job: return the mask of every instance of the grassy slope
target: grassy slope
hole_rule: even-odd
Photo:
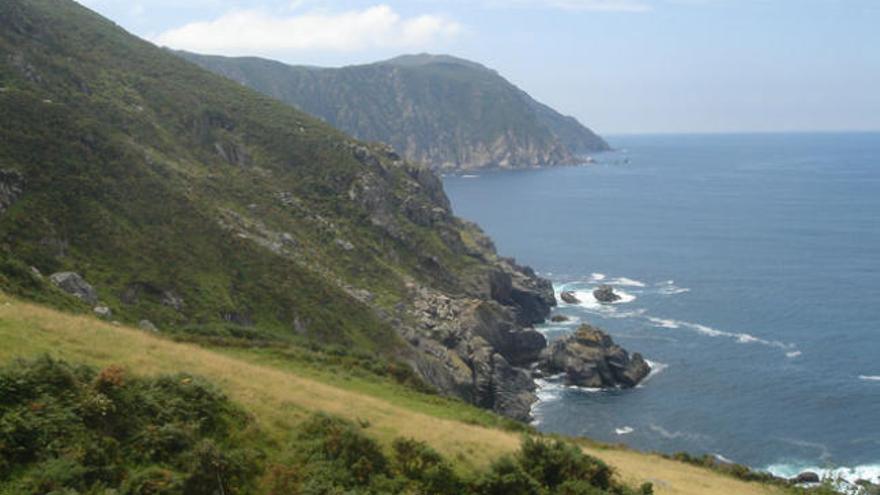
[[[67,314],[0,295],[0,364],[18,357],[32,357],[47,353],[72,361],[95,365],[122,364],[140,375],[185,371],[208,377],[253,413],[260,426],[275,443],[287,441],[289,431],[310,412],[323,411],[354,420],[369,421],[371,434],[386,442],[397,436],[406,436],[426,441],[465,470],[467,466],[482,467],[501,454],[515,450],[519,444],[519,434],[474,423],[491,423],[490,415],[460,403],[409,393],[393,394],[394,388],[374,387],[353,378],[340,385],[326,374],[306,370],[303,365],[278,363],[258,354],[235,352],[220,353],[188,344],[177,343],[143,332],[98,321],[92,318]],[[635,482],[648,480],[654,482],[657,494],[763,494],[782,493],[776,489],[740,481],[703,469],[628,450],[599,446],[586,446],[585,450],[617,468],[624,479]]]

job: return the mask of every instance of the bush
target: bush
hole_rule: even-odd
[[[123,368],[111,366],[99,372],[87,367],[75,367],[48,357],[21,363],[0,370],[0,493],[50,493],[71,490],[100,493],[111,490],[134,494],[213,493],[219,487],[227,494],[243,492],[256,475],[258,454],[239,445],[238,438],[248,424],[247,417],[216,389],[199,379],[182,375],[147,379],[129,376]]]
[[[611,486],[612,469],[600,460],[586,455],[576,446],[558,440],[552,441],[533,438],[526,438],[517,457],[519,462],[530,475],[548,489],[553,490],[567,481],[582,481],[606,491]]]

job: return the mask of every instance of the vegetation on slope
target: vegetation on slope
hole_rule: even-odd
[[[475,480],[505,454],[514,455],[521,446],[522,433],[508,431],[492,426],[506,424],[502,418],[459,402],[422,394],[394,385],[376,387],[374,381],[354,375],[330,377],[315,369],[309,375],[292,370],[310,368],[307,361],[286,366],[274,361],[246,360],[183,343],[175,343],[150,333],[104,323],[88,317],[74,316],[0,296],[0,363],[8,364],[19,358],[32,359],[47,354],[101,369],[114,365],[121,366],[127,373],[146,377],[186,373],[209,377],[220,389],[250,414],[245,429],[248,438],[257,438],[254,446],[268,473],[273,463],[288,463],[284,450],[293,445],[301,426],[319,412],[345,419],[370,438],[378,442],[386,456],[391,456],[394,440],[401,437],[425,443],[440,454],[463,479]],[[601,460],[615,470],[615,479],[633,486],[652,481],[656,493],[691,495],[711,493],[762,494],[784,493],[781,489],[755,483],[747,483],[697,467],[650,455],[587,443],[579,442],[585,453]]]
[[[538,102],[493,71],[475,63],[448,56],[412,55],[372,64],[335,69],[288,65],[258,58],[232,58],[181,53],[183,57],[211,70],[310,113],[361,139],[386,142],[402,152],[409,159],[423,162],[440,169],[469,169],[487,167],[517,168],[576,163],[584,153],[609,149],[605,141],[571,117],[566,117]]]
[[[347,347],[414,368],[431,387],[494,408],[503,403],[486,384],[496,376],[512,376],[509,363],[522,355],[504,344],[525,326],[543,318],[552,302],[552,291],[544,283],[538,296],[521,289],[511,298],[511,280],[541,284],[533,273],[500,258],[478,228],[454,217],[438,177],[380,145],[368,146],[289,106],[213,74],[137,38],[71,0],[9,0],[0,3],[0,112],[11,117],[0,120],[0,289],[61,308],[90,312],[96,307],[108,319],[146,326],[206,340],[235,338],[264,343],[315,343]],[[84,302],[56,288],[49,275],[74,271],[95,288],[95,296]],[[458,314],[447,318],[448,331],[431,312],[441,298],[475,314],[466,327]],[[514,415],[525,415],[528,401],[518,398]]]

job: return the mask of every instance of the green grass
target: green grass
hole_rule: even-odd
[[[517,452],[523,434],[504,429],[505,422],[499,418],[496,428],[485,412],[459,402],[442,400],[398,386],[376,385],[384,379],[361,376],[335,381],[327,374],[303,364],[278,362],[257,350],[255,356],[247,356],[245,350],[213,350],[186,343],[175,342],[152,334],[98,321],[93,318],[74,315],[0,296],[0,365],[18,358],[32,359],[47,354],[54,357],[99,368],[120,364],[127,372],[147,377],[185,372],[206,377],[251,414],[255,425],[265,438],[260,442],[269,453],[290,444],[299,426],[315,413],[325,413],[369,426],[366,432],[387,449],[397,437],[412,438],[426,443],[443,456],[464,476],[475,476],[505,454]],[[669,495],[740,494],[747,495],[784,493],[782,489],[758,483],[746,483],[720,473],[653,455],[586,442],[581,445],[583,450],[615,468],[618,478],[635,487],[648,480],[654,483],[656,493]]]

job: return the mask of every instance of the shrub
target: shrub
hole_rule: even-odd
[[[548,489],[553,490],[567,481],[584,481],[595,487],[605,490],[611,487],[612,469],[600,460],[584,454],[578,447],[558,440],[552,441],[536,438],[527,438],[523,442],[521,449],[517,456],[518,461],[531,476]]]
[[[217,390],[199,379],[181,375],[148,379],[128,376],[123,368],[112,366],[100,371],[85,367],[75,367],[47,357],[0,369],[0,493],[59,493],[63,490],[101,493],[112,490],[133,494],[214,493],[219,486],[227,495],[244,491],[256,474],[257,453],[238,445],[237,439],[248,423],[247,417]]]

